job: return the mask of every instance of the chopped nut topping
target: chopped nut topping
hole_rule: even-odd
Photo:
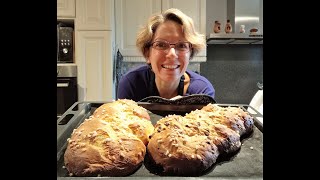
[[[177,147],[179,147],[179,145],[174,143],[173,142],[172,146]]]
[[[200,155],[197,154],[197,158],[199,159],[202,159]]]
[[[204,134],[207,136],[209,136],[209,132],[205,131]]]

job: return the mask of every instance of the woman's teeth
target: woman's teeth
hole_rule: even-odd
[[[170,69],[176,69],[180,67],[180,65],[162,65],[163,68]]]

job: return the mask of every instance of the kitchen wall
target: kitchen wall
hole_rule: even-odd
[[[224,27],[225,22],[223,22],[227,20],[227,1],[225,0],[207,0],[206,3],[206,36],[209,37],[210,33],[213,33],[213,28],[215,20],[219,20],[222,24],[221,28],[222,27]]]
[[[257,83],[263,83],[263,44],[209,44],[207,47],[207,61],[200,64],[201,75],[205,76],[213,85],[216,91],[215,100],[219,103],[232,103],[249,104],[251,100],[255,94],[258,90]]]

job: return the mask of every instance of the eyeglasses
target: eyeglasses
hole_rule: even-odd
[[[166,41],[156,41],[152,43],[151,42],[151,46],[156,49],[159,50],[164,50],[162,51],[170,49],[171,45],[174,45],[174,49],[179,52],[184,53],[185,53],[189,52],[192,47],[192,44],[189,42],[184,42],[170,43]]]

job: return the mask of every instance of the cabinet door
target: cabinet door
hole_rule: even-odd
[[[76,12],[77,16],[76,21],[76,30],[112,30],[112,24],[114,15],[113,12],[114,1],[112,0],[77,0],[76,3]]]
[[[206,0],[162,0],[162,11],[164,11],[167,9],[171,8],[175,8],[179,9],[183,12],[185,13],[193,19],[196,30],[201,33],[205,35],[206,35]],[[202,56],[206,56],[206,49],[205,49],[199,53],[194,59],[195,60],[204,61],[206,60],[200,57]]]
[[[140,27],[146,23],[149,16],[154,13],[161,11],[161,1],[157,0],[116,0],[115,5],[116,3],[116,21],[115,25],[116,27],[116,41],[119,49],[126,61],[145,61],[142,55],[138,51],[136,47],[136,41],[137,33]]]
[[[75,0],[57,0],[57,17],[60,18],[75,18]]]
[[[105,101],[113,99],[113,81],[112,76],[113,78],[112,47],[112,31],[76,31],[76,55],[78,70],[78,85],[79,101]]]

